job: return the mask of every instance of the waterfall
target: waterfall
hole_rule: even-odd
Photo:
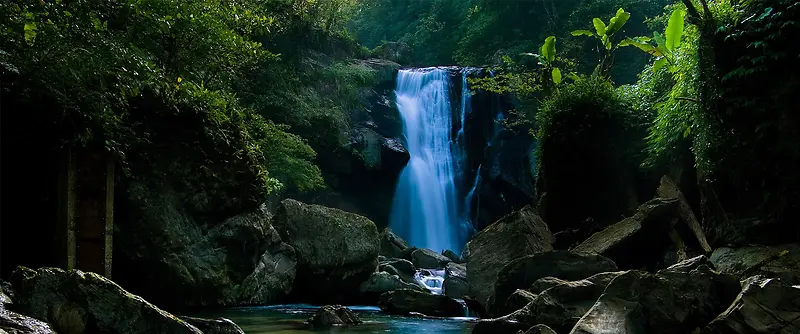
[[[398,74],[396,92],[396,103],[403,121],[403,130],[410,158],[409,163],[400,174],[395,194],[389,226],[412,245],[431,249],[438,252],[447,249],[459,252],[466,241],[463,231],[463,217],[457,196],[456,181],[456,164],[462,151],[452,139],[453,117],[450,100],[450,79],[447,70],[436,68],[400,70]]]

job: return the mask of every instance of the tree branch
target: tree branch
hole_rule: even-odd
[[[688,13],[691,19],[695,20],[698,22],[702,21],[702,18],[697,10],[691,0],[682,0],[682,1],[687,8]]]

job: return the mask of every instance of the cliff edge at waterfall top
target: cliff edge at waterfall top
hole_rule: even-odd
[[[796,111],[800,101],[800,2],[796,0],[524,0],[504,1],[458,0],[404,1],[366,0],[205,0],[55,1],[0,1],[0,333],[367,333],[588,333],[800,334],[800,118]]]

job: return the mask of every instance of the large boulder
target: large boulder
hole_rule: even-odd
[[[413,313],[418,313],[429,316],[448,317],[457,317],[465,315],[465,311],[461,303],[449,297],[442,295],[435,295],[414,290],[397,290],[382,294],[378,305],[382,311],[391,314],[407,315]]]
[[[729,305],[738,290],[738,284],[729,277],[718,274],[704,264],[688,272],[681,270],[663,270],[655,274],[635,270],[624,273],[611,282],[597,301],[572,329],[571,334],[628,333],[688,333],[704,326]]]
[[[7,334],[56,334],[49,324],[34,318],[28,317],[15,312],[10,311],[0,306],[0,333]]]
[[[411,253],[412,262],[417,268],[434,269],[441,269],[445,267],[448,263],[453,261],[449,258],[429,249],[417,249]]]
[[[340,210],[316,205],[309,205],[290,199],[281,202],[273,220],[273,225],[279,232],[283,240],[295,248],[297,255],[297,277],[294,283],[293,295],[300,301],[318,303],[339,303],[343,304],[359,302],[359,287],[378,268],[379,236],[375,224],[365,217]]]
[[[475,328],[485,332],[492,328],[515,328],[519,324],[530,326],[537,324],[543,324],[553,328],[560,332],[568,332],[577,322],[579,318],[591,308],[609,283],[625,272],[608,272],[597,274],[583,280],[571,281],[559,280],[557,284],[545,290],[537,295],[527,292],[532,297],[528,303],[507,315],[495,319],[481,320]],[[523,290],[518,290],[506,301],[507,305],[511,304]],[[538,281],[556,282],[549,277]]]
[[[686,225],[693,236],[699,248],[705,253],[711,252],[712,250],[698,221],[688,201],[683,193],[679,188],[676,182],[672,178],[666,175],[661,178],[659,187],[658,187],[656,192],[659,197],[666,198],[670,198],[678,200],[678,213],[681,219]]]
[[[656,198],[639,206],[635,214],[594,234],[571,250],[577,252],[601,254],[614,260],[621,269],[640,269],[658,262],[663,258],[664,250],[671,246],[672,242],[670,236],[673,221],[677,219],[678,199]]]
[[[373,295],[377,301],[377,297],[386,292],[404,289],[414,290],[422,292],[429,293],[428,289],[416,284],[405,282],[402,278],[397,275],[393,275],[386,272],[376,272],[371,274],[370,278],[362,284],[360,288],[362,293]]]
[[[714,319],[709,325],[705,327],[702,333],[707,334],[747,334],[764,333],[785,334],[800,333],[800,287],[793,287],[778,279],[765,278],[761,276],[755,276],[746,280],[742,291],[725,311]]]
[[[225,318],[218,318],[212,319],[183,316],[179,316],[180,319],[192,325],[202,331],[203,334],[245,334],[243,330],[236,324],[230,320]]]
[[[306,321],[306,323],[318,328],[322,328],[334,326],[349,325],[356,325],[364,322],[356,315],[353,311],[346,307],[339,305],[325,305],[320,308],[311,318]]]
[[[404,281],[408,283],[418,284],[414,278],[417,269],[410,261],[402,259],[387,259],[379,263],[378,271],[384,271],[390,274],[394,275],[398,275]]]
[[[762,275],[769,278],[779,278],[784,282],[790,285],[800,285],[800,243],[774,246],[752,246],[736,248],[722,247],[713,252],[710,259],[721,272],[732,275],[740,279],[746,278],[750,275]]]
[[[380,235],[380,254],[388,258],[397,258],[401,257],[401,253],[409,247],[406,241],[404,240],[390,229],[388,228],[384,228]]]
[[[443,293],[447,296],[453,298],[460,299],[469,293],[469,286],[467,280],[466,268],[464,265],[451,262],[446,265],[443,286],[444,288]]]
[[[262,305],[277,302],[289,293],[295,276],[296,259],[294,249],[282,241],[277,232],[270,224],[271,214],[263,207],[256,211],[242,214],[210,224],[199,220],[186,213],[188,209],[176,193],[166,190],[158,192],[143,183],[133,182],[127,187],[126,194],[118,208],[126,218],[117,221],[114,239],[114,273],[121,286],[161,306],[175,308],[223,306]]]
[[[552,236],[546,224],[534,211],[529,205],[522,209],[507,215],[478,233],[473,238],[465,247],[464,258],[466,262],[468,284],[470,293],[474,299],[486,307],[489,299],[493,292],[498,272],[504,265],[513,260],[524,256],[552,250]]]
[[[517,289],[527,289],[538,280],[545,277],[553,277],[571,281],[580,280],[599,273],[618,271],[613,261],[601,255],[577,253],[566,251],[552,251],[519,258],[505,265],[497,274],[493,297],[494,303],[489,310],[491,315],[499,316],[516,310],[505,309],[505,303],[509,296]]]
[[[557,334],[553,329],[545,325],[540,324],[535,326],[534,326],[529,329],[523,333],[521,334]]]
[[[76,270],[66,271],[55,268],[43,268],[35,270],[20,266],[12,275],[11,280],[16,292],[14,308],[20,312],[51,324],[52,328],[60,334],[103,333],[123,333],[127,334],[142,333],[184,333],[203,334],[199,329],[156,307],[140,297],[129,293],[113,282],[99,275]]]
[[[518,310],[523,308],[530,303],[536,299],[537,295],[529,290],[518,289],[509,296],[505,302],[504,309],[509,310]]]

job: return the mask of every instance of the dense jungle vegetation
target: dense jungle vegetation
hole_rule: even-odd
[[[359,90],[376,84],[379,73],[357,61],[380,56],[407,66],[452,65],[493,67],[496,79],[472,81],[478,88],[517,96],[519,117],[507,126],[525,126],[539,139],[540,163],[576,142],[577,134],[591,128],[595,119],[610,119],[624,134],[608,143],[635,172],[650,176],[678,169],[696,178],[709,226],[738,226],[718,233],[742,235],[766,225],[796,230],[783,223],[798,217],[798,116],[797,16],[800,4],[791,0],[619,0],[512,0],[328,0],[204,0],[46,1],[30,0],[0,3],[0,59],[4,157],[33,163],[31,170],[46,170],[48,159],[33,156],[56,156],[63,148],[88,148],[113,154],[128,175],[169,181],[193,196],[186,200],[224,214],[255,207],[277,190],[305,191],[327,187],[318,164],[321,158],[335,159],[337,151],[346,150],[352,110],[359,107]],[[680,22],[680,33],[668,28]]]

